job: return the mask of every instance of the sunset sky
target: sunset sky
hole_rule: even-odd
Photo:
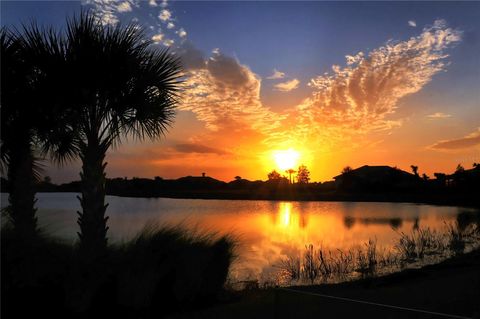
[[[409,171],[411,164],[419,165],[419,173],[452,172],[459,163],[469,168],[473,162],[480,162],[480,18],[480,2],[416,2],[173,2],[128,0],[116,2],[87,0],[82,2],[32,1],[1,2],[1,26],[18,26],[34,18],[38,23],[64,28],[66,17],[79,12],[82,7],[92,9],[105,24],[137,22],[145,28],[147,36],[160,48],[167,46],[182,56],[186,70],[186,88],[173,125],[165,137],[157,141],[127,141],[107,155],[109,177],[151,177],[177,178],[183,176],[205,174],[228,182],[237,175],[252,180],[265,178],[271,169],[278,169],[274,156],[280,151],[294,150],[298,153],[297,166],[304,163],[311,170],[313,182],[329,180],[345,166],[390,165]],[[57,169],[46,163],[46,173],[56,182],[77,180],[80,166],[77,162]]]

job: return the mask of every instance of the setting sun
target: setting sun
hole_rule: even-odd
[[[276,164],[280,170],[286,170],[291,169],[297,166],[297,163],[300,156],[298,152],[294,150],[290,149],[286,150],[274,151],[273,156]]]

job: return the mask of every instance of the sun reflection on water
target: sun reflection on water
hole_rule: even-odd
[[[445,222],[454,221],[463,208],[391,203],[297,202],[207,200],[151,199],[109,197],[109,242],[125,241],[133,237],[147,224],[154,222],[167,225],[181,225],[198,231],[213,232],[220,234],[231,234],[238,242],[236,253],[238,257],[232,269],[232,274],[239,279],[258,279],[267,278],[279,269],[275,267],[284,258],[301,254],[307,244],[334,250],[339,249],[343,250],[362,245],[370,239],[376,238],[379,246],[392,249],[401,232],[410,233],[414,228],[423,227],[439,230],[445,229]],[[78,208],[78,201],[73,193],[67,194],[41,194],[38,204],[39,224],[48,226],[53,235],[73,241],[76,240],[77,225],[75,212]]]

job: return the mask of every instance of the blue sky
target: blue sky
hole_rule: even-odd
[[[480,2],[313,2],[288,1],[278,2],[243,2],[239,1],[207,2],[203,1],[155,2],[129,0],[117,2],[113,11],[100,2],[94,3],[43,1],[2,1],[1,22],[3,26],[17,26],[34,18],[38,23],[62,27],[66,16],[78,13],[81,8],[91,8],[102,14],[111,10],[117,19],[125,24],[133,19],[146,28],[149,38],[158,33],[162,39],[157,45],[163,47],[170,38],[172,51],[180,51],[187,44],[203,54],[204,60],[217,59],[222,69],[222,76],[233,76],[233,72],[257,79],[249,89],[259,86],[259,106],[254,106],[254,113],[263,108],[275,112],[267,116],[294,117],[292,109],[296,109],[317,91],[318,87],[307,85],[311,81],[327,72],[332,73],[332,66],[347,67],[345,56],[363,52],[366,56],[372,51],[387,46],[388,40],[395,44],[423,35],[437,21],[443,21],[442,30],[452,30],[462,38],[442,47],[441,54],[449,56],[441,59],[443,66],[418,82],[423,81],[413,93],[407,92],[408,83],[401,84],[406,93],[399,96],[382,116],[382,120],[398,120],[396,128],[381,132],[363,129],[361,134],[372,143],[390,143],[374,151],[388,154],[372,158],[367,155],[360,155],[349,163],[385,161],[389,164],[407,165],[407,161],[415,160],[413,156],[426,156],[445,159],[427,169],[428,173],[451,166],[460,158],[475,158],[479,152],[477,143],[465,149],[434,151],[429,147],[443,141],[475,136],[480,123],[480,99],[478,91],[480,81]],[[197,143],[200,135],[207,141],[214,138],[215,126],[207,121],[206,108],[183,107],[178,118],[178,124],[194,128],[188,134],[174,128],[170,139],[154,146],[162,149],[174,147],[174,142]],[[391,158],[386,155],[395,153],[390,149],[393,141],[415,150],[414,154],[403,162],[396,157]],[[258,150],[268,134],[263,130],[254,148]],[[297,139],[292,143],[268,144],[272,149],[300,143]],[[269,80],[275,69],[282,72],[284,77]],[[342,152],[337,146],[323,151],[329,154]],[[326,170],[318,178],[326,178],[334,173]],[[177,169],[174,174],[189,174],[188,170]],[[211,169],[222,177],[225,169]],[[312,126],[326,126],[323,121],[315,121]],[[160,19],[163,10],[168,10],[168,17]],[[232,151],[231,147],[227,151],[241,157],[242,152]],[[307,144],[315,146],[319,142],[309,139]],[[311,163],[319,156],[314,154],[308,157]],[[279,83],[286,83],[286,90],[279,89]],[[128,2],[128,6],[118,10],[122,2]],[[329,128],[329,136],[340,130]],[[159,168],[160,174],[171,169]],[[331,160],[341,155],[330,155]],[[346,160],[337,165],[348,164]],[[142,170],[137,174],[148,174]],[[135,148],[135,152],[143,151]]]

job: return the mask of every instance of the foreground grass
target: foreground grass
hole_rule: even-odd
[[[27,317],[33,313],[38,316],[46,316],[50,318],[111,316],[137,318],[157,317],[183,309],[192,309],[200,305],[207,305],[215,302],[223,294],[223,289],[234,254],[234,244],[232,239],[211,234],[194,234],[178,227],[159,227],[153,226],[144,229],[137,237],[126,243],[109,247],[104,256],[93,263],[86,264],[79,255],[78,249],[40,234],[34,238],[27,240],[17,238],[9,228],[2,228],[1,256],[2,286],[2,318],[18,318]]]
[[[273,318],[364,318],[441,318],[433,315],[384,308],[375,306],[334,300],[311,295],[310,293],[327,295],[411,308],[457,315],[473,318],[480,318],[480,261],[480,250],[475,250],[466,254],[449,259],[435,265],[426,266],[420,269],[408,269],[401,272],[379,277],[372,277],[344,283],[288,287],[296,292],[275,288],[247,290],[237,293],[237,299],[231,302],[194,312],[185,312],[171,315],[171,318],[234,318],[264,319]]]
[[[436,263],[449,257],[463,253],[480,247],[480,222],[478,215],[475,220],[468,220],[463,223],[461,218],[455,222],[445,223],[445,231],[441,232],[425,227],[421,227],[414,229],[409,233],[400,232],[393,249],[377,248],[377,239],[371,239],[362,245],[353,247],[347,250],[330,250],[322,248],[316,248],[312,245],[306,245],[302,254],[294,256],[289,256],[281,261],[277,267],[280,269],[280,278],[276,284],[281,286],[299,284],[332,283],[377,276],[400,271],[406,268]]]

